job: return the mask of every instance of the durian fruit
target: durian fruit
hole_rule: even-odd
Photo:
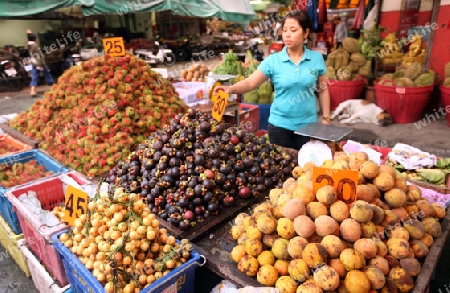
[[[385,79],[387,80],[382,80],[378,83],[381,85],[386,86],[393,86],[396,84],[391,80]]]
[[[430,73],[432,76],[434,80],[435,81],[438,77],[436,72],[431,69],[426,70],[424,73]]]
[[[351,80],[351,68],[348,66],[343,66],[337,70],[336,75],[339,81],[340,80]]]
[[[354,38],[348,37],[347,37],[343,40],[342,44],[345,50],[346,50],[351,53],[359,53],[360,51],[360,45],[358,40]]]
[[[433,85],[435,80],[433,75],[427,72],[425,73],[423,73],[417,77],[414,81],[414,84],[417,86],[422,86]]]
[[[394,80],[400,77],[404,77],[405,75],[405,70],[401,69],[397,70],[393,73],[393,75],[391,79]]]
[[[372,72],[371,67],[367,64],[359,68],[358,73],[359,74],[360,74],[364,75],[368,77],[371,76]]]
[[[344,66],[347,66],[349,61],[349,57],[348,59],[345,53],[345,50],[339,50],[341,51],[336,54],[334,68],[338,70],[339,69]]]
[[[327,67],[333,67],[334,69],[335,61],[335,55],[331,56],[330,54],[328,57],[327,55],[327,59],[325,63]]]
[[[381,80],[392,80],[393,78],[393,73],[386,73],[388,74],[383,74],[385,75],[381,76]]]
[[[410,79],[406,77],[399,77],[394,80],[395,85],[399,87],[411,87],[415,86],[414,82]]]
[[[422,66],[421,64],[417,62],[413,62],[407,69],[406,67],[405,73],[403,77],[409,78],[409,79],[413,80],[415,79],[421,74],[422,70]]]
[[[450,77],[449,77],[445,78],[445,79],[443,83],[444,86],[449,86],[450,88]]]
[[[450,62],[446,63],[444,68],[445,70],[445,78],[449,78],[450,76]]]
[[[360,53],[353,53],[350,58],[351,60],[351,61],[355,62],[360,66],[364,66],[366,64],[366,60],[364,56]]]
[[[358,63],[354,61],[349,61],[351,62],[347,65],[351,68],[352,73],[354,73],[358,72],[359,68],[360,68],[360,64],[359,66]]]
[[[336,79],[336,72],[334,67],[330,66],[327,67],[326,77],[329,79]]]

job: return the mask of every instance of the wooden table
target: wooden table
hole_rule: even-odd
[[[226,109],[225,108],[225,113],[227,112],[234,111],[235,116],[235,120],[236,126],[239,126],[240,121],[239,120],[239,112],[240,110],[239,103],[233,102],[229,103],[228,102]],[[196,110],[201,111],[208,113],[212,112],[213,104],[200,104],[192,108]]]

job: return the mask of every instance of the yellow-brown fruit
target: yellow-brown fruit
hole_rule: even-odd
[[[283,189],[279,188],[274,188],[270,190],[269,195],[269,199],[272,205],[277,206],[278,204],[278,200],[279,196],[283,193]]]
[[[256,258],[252,256],[246,255],[238,262],[238,269],[239,271],[244,273],[248,276],[255,276],[257,273],[259,268],[259,264]]]
[[[433,237],[436,238],[440,236],[442,232],[442,230],[441,226],[439,222],[436,218],[423,218],[421,221],[424,227],[425,232],[429,234]]]
[[[407,292],[411,291],[414,287],[414,282],[411,276],[403,269],[399,267],[395,268],[392,268],[389,273],[388,278],[393,281],[393,282],[399,290],[401,292]]]
[[[339,275],[333,267],[326,265],[322,265],[322,266],[315,270],[313,275],[315,283],[321,288],[326,291],[330,291],[334,290],[338,288],[340,282]]]
[[[281,218],[282,216],[283,218],[282,209],[282,208],[278,206],[275,206],[273,209],[273,216],[277,219]]]
[[[373,211],[370,204],[366,202],[361,200],[357,200],[351,205],[350,210],[350,217],[361,223],[366,222],[371,220],[373,216]]]
[[[259,216],[256,227],[263,233],[266,234],[270,234],[274,232],[276,230],[277,226],[277,220],[272,216],[265,215],[260,217]]]
[[[374,237],[372,240],[374,241],[377,247],[377,255],[383,257],[387,255],[388,253],[388,249],[385,243],[379,239]]]
[[[414,202],[419,200],[422,198],[422,194],[421,190],[418,186],[414,185],[409,185],[408,188],[407,197],[408,195],[408,201]]]
[[[344,160],[335,160],[332,166],[329,167],[332,169],[336,169],[341,170],[350,169],[350,167],[348,161]]]
[[[390,207],[383,201],[379,198],[374,198],[372,202],[370,203],[373,205],[375,205],[383,209],[384,210],[390,210]]]
[[[432,236],[430,234],[426,233],[425,233],[423,238],[419,240],[422,242],[429,248],[433,245],[434,240]]]
[[[302,167],[298,166],[294,167],[294,168],[292,172],[292,176],[295,178],[293,179],[296,179],[302,175],[303,171]]]
[[[340,234],[343,239],[350,242],[354,242],[359,239],[360,239],[361,235],[361,230],[359,222],[353,219],[348,218],[343,221],[340,226]]]
[[[345,286],[349,293],[369,293],[370,288],[371,286],[369,280],[366,275],[366,274],[361,271],[357,270],[353,270],[348,272],[345,278],[344,282]]]
[[[339,258],[332,258],[334,259],[329,259],[327,263],[330,267],[333,267],[338,274],[340,279],[344,279],[347,273],[347,272],[344,266],[340,260]]]
[[[350,168],[355,170],[359,170],[361,166],[364,162],[368,161],[368,157],[367,153],[363,152],[354,152],[350,154],[348,160],[349,166]]]
[[[337,198],[337,193],[334,187],[330,185],[325,185],[318,189],[316,193],[316,197],[318,201],[326,205],[329,205],[335,202]]]
[[[250,215],[246,213],[242,212],[243,213],[239,213],[234,220],[235,227],[236,226],[242,225],[244,224],[244,220],[246,217],[250,217]]]
[[[232,226],[232,228],[230,230],[230,234],[231,234],[233,239],[236,240],[246,231],[244,226],[242,225],[238,225],[236,226]]]
[[[330,213],[331,217],[337,221],[337,222],[341,222],[348,218],[350,214],[348,206],[342,201],[335,201],[330,207]]]
[[[396,170],[392,166],[383,164],[379,166],[380,172],[389,173],[395,181],[396,179],[397,174]]]
[[[447,62],[444,67],[444,72],[445,78],[449,78],[450,76],[450,62]]]
[[[238,244],[240,245],[244,245],[246,240],[249,239],[249,238],[246,233],[242,233],[239,237],[237,241]]]
[[[408,231],[410,240],[411,239],[421,239],[424,237],[425,233],[425,228],[423,224],[419,221],[410,219],[411,220],[409,220],[405,222],[403,227]]]
[[[421,74],[414,80],[415,87],[416,86],[426,86],[433,85],[435,81],[435,76],[429,72],[425,72]]]
[[[406,183],[406,177],[404,176],[396,176],[395,181],[395,188],[397,188],[401,190],[406,193],[408,190],[408,185]]]
[[[364,238],[371,238],[374,234],[376,232],[376,228],[375,224],[371,221],[366,221],[368,222],[360,223],[361,229],[361,237]]]
[[[323,291],[318,285],[313,282],[305,282],[298,287],[296,293],[322,293]]]
[[[247,235],[249,239],[262,239],[262,233],[258,227],[253,226],[249,226],[246,230],[246,235]]]
[[[266,265],[270,265],[273,266],[275,262],[275,257],[271,251],[265,250],[266,251],[262,251],[260,255],[257,256],[257,259],[260,266]]]
[[[302,258],[307,264],[310,268],[316,268],[318,267],[327,261],[327,252],[325,248],[321,245],[317,243],[308,243],[303,250],[302,254]]]
[[[306,210],[307,214],[310,218],[315,219],[322,215],[327,215],[328,213],[327,207],[323,204],[319,202],[311,202],[307,205]]]
[[[326,250],[329,258],[338,258],[340,254],[346,247],[344,243],[337,236],[333,235],[328,235],[324,237],[320,243]]]
[[[415,202],[410,202],[409,198],[409,194],[407,194],[407,202],[403,207],[409,215],[411,215],[418,214],[419,210]]]
[[[387,74],[383,74],[380,79],[385,80],[392,80],[393,74],[391,73],[385,73]]]
[[[277,259],[287,259],[289,256],[288,250],[287,248],[289,244],[289,240],[281,238],[277,239],[276,239],[273,244],[271,250],[274,255]]]
[[[441,204],[437,203],[432,203],[431,205],[434,211],[433,216],[434,217],[440,219],[444,218],[446,215],[446,211],[444,207]]]
[[[352,73],[354,73],[358,72],[358,71],[360,67],[361,66],[357,63],[359,62],[351,61],[350,62],[348,65],[350,68]]]
[[[303,259],[299,258],[300,259],[294,259],[289,262],[289,265],[288,270],[290,277],[299,282],[303,282],[310,277],[310,269],[307,264]]]
[[[349,52],[352,53],[359,53],[360,51],[360,45],[357,39],[350,37],[346,37],[342,42],[343,48]]]
[[[414,255],[417,259],[421,259],[427,256],[429,252],[429,250],[427,246],[422,242],[419,240],[410,240],[409,243],[410,247],[414,254]]]
[[[380,293],[398,293],[400,292],[396,285],[395,285],[393,281],[387,278],[386,281],[385,285],[380,291]]]
[[[280,292],[281,293],[296,293],[297,288],[298,286],[296,282],[289,276],[283,276],[279,277],[275,284],[275,288],[277,288]]]
[[[348,155],[343,151],[336,151],[334,154],[334,160],[342,160],[347,161],[348,159]]]
[[[385,284],[386,278],[385,280],[385,276],[383,273],[378,267],[374,266],[366,266],[363,270],[363,271],[366,275],[370,283],[371,287],[371,289],[375,289],[375,290],[383,288]]]
[[[361,166],[359,171],[361,172],[364,177],[368,179],[372,179],[376,177],[379,173],[380,172],[379,167],[373,160],[367,160],[369,161],[365,161]]]
[[[395,179],[388,173],[384,172],[380,172],[373,180],[373,184],[380,190],[383,191],[387,191],[391,189],[395,186]]]
[[[409,239],[409,233],[407,229],[403,227],[396,227],[396,228],[389,232],[389,238],[398,238],[405,239],[407,242]]]
[[[356,191],[356,198],[357,200],[361,200],[366,202],[370,202],[372,201],[374,197],[373,190],[370,186],[363,184],[361,184],[357,186]]]
[[[294,219],[294,228],[296,233],[300,236],[304,238],[308,238],[309,237],[315,233],[315,225],[313,221],[307,216],[303,215],[300,215]]]
[[[345,248],[341,253],[339,258],[342,263],[347,271],[362,269],[366,264],[365,258],[364,258],[363,254],[351,248]]]
[[[280,238],[281,237],[277,234],[274,233],[270,234],[264,234],[262,240],[263,243],[266,247],[271,248],[275,240]]]
[[[379,199],[381,197],[381,193],[379,189],[373,184],[371,183],[367,183],[366,185],[372,188],[372,192],[374,199]]]
[[[366,183],[366,179],[363,175],[362,173],[358,172],[358,186],[361,185],[367,184]]]
[[[279,220],[278,218],[277,232],[282,238],[286,239],[290,239],[296,236],[296,231],[295,233],[293,221],[287,218],[280,218]]]
[[[290,200],[283,206],[282,211],[282,213],[284,217],[289,219],[294,220],[297,216],[306,214],[306,209],[304,204],[301,200],[297,198],[294,198]]]
[[[261,212],[267,212],[272,213],[273,206],[272,205],[269,201],[265,201],[261,203],[254,208],[253,213],[255,215],[260,213]]]
[[[237,264],[246,254],[246,253],[244,245],[238,245],[234,247],[233,248],[231,252],[231,256],[232,260],[236,262]]]
[[[394,80],[395,85],[398,87],[414,87],[415,85],[413,80],[409,78],[405,77],[399,77]]]
[[[376,231],[373,236],[372,238],[374,239],[378,239],[383,241],[384,240],[388,238],[389,234],[388,235],[389,231],[387,229],[382,226],[378,225],[376,225]]]
[[[450,85],[450,77],[448,77],[446,78],[445,79],[443,83],[443,86],[449,87]]]
[[[300,258],[302,257],[302,253],[303,249],[308,243],[308,241],[304,238],[299,236],[293,237],[295,238],[290,239],[288,246],[288,252],[292,259]]]
[[[323,239],[323,237],[319,235],[317,235],[316,233],[314,234],[308,238],[307,239],[309,243],[318,243],[320,244]]]
[[[349,59],[345,54],[345,53],[341,51],[336,54],[334,68],[337,70],[342,68],[348,65]],[[350,76],[350,71],[349,74]]]
[[[283,193],[288,194],[290,194],[295,188],[298,184],[297,180],[294,178],[290,177],[284,182],[282,186],[283,192]]]
[[[408,257],[400,260],[400,265],[409,275],[413,277],[418,276],[421,270],[421,266],[419,261],[415,258],[412,258]]]
[[[254,238],[250,238],[244,242],[246,243],[244,244],[246,253],[251,256],[257,257],[263,250],[263,245],[260,239]]]
[[[374,258],[377,254],[377,247],[375,243],[372,239],[364,238],[360,239],[358,239],[354,244],[353,248],[364,256],[365,259],[370,259]]]
[[[243,223],[243,224],[246,229],[250,226],[252,226],[256,227],[257,225],[255,218],[252,216],[244,218]]]
[[[388,240],[386,244],[388,248],[389,252],[389,254],[397,259],[401,259],[406,257],[410,254],[410,249],[408,241],[404,239],[398,238],[392,238]]]
[[[375,205],[371,205],[371,207],[373,211],[373,216],[371,221],[376,225],[380,224],[384,219],[385,214],[384,210],[380,207]]]
[[[385,210],[384,213],[384,218],[382,222],[379,224],[385,228],[389,229],[393,229],[395,226],[395,225],[399,223],[400,221],[399,217],[395,213],[390,210]]]
[[[408,78],[413,80],[419,76],[422,71],[422,65],[418,62],[413,62],[411,65],[406,68],[404,75],[404,77]]]
[[[258,219],[261,217],[266,216],[273,217],[273,214],[271,210],[257,210],[259,211],[254,211],[253,216],[256,222],[258,222]]]
[[[289,276],[288,268],[289,264],[289,262],[288,260],[284,260],[278,259],[274,262],[276,263],[273,265],[275,269],[277,269],[279,275],[282,276]]]
[[[401,221],[405,221],[409,219],[409,215],[405,208],[401,207],[397,207],[399,208],[392,208],[391,210],[398,216]]]
[[[292,194],[290,193],[281,193],[278,198],[277,202],[277,206],[281,208],[292,198]],[[293,189],[297,188],[297,186]]]
[[[401,207],[406,204],[406,195],[402,190],[395,188],[393,188],[384,193],[384,199],[388,205],[392,208],[396,208]]]
[[[336,230],[338,225],[336,221],[331,217],[326,215],[322,215],[315,219],[315,227],[316,233],[320,236],[332,235],[334,234]]]
[[[390,255],[386,255],[385,258],[387,260],[389,267],[389,269],[391,269],[395,267],[400,267],[400,265],[399,260],[394,257],[395,256]],[[407,257],[409,257],[408,255]]]
[[[428,200],[426,199],[421,199],[415,202],[419,209],[419,212],[422,212],[422,217],[433,217],[434,213],[434,210],[432,206]]]
[[[266,264],[260,267],[257,273],[257,281],[263,285],[267,286],[271,286],[275,285],[275,284],[278,279],[278,271],[271,265]]]
[[[315,200],[315,195],[312,188],[311,188],[305,184],[298,184],[295,188],[292,193],[292,198],[296,198],[302,200],[302,202],[305,204],[303,205],[307,205]]]
[[[385,258],[382,257],[377,255],[375,258],[369,260],[368,263],[369,266],[374,266],[380,269],[381,272],[386,276],[388,275],[390,268],[388,262]]]

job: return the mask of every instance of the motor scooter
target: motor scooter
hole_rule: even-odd
[[[184,61],[190,59],[195,59],[203,57],[203,58],[207,58],[208,48],[209,47],[200,43],[195,45],[193,45],[189,39],[184,39],[183,44],[175,50],[176,59],[179,61]]]
[[[167,49],[157,41],[155,41],[155,45],[153,50],[145,49],[136,49],[134,52],[135,55],[151,65],[163,64],[169,67],[173,66],[176,61],[176,57],[174,53],[173,53],[171,49]]]

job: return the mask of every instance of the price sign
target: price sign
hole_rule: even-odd
[[[334,186],[337,192],[338,199],[348,204],[353,203],[356,199],[356,190],[358,183],[358,171],[354,170],[345,170],[333,169],[318,167],[314,167],[312,176],[313,182],[313,187],[314,193],[323,186],[328,185]]]
[[[115,37],[111,38],[106,38],[102,40],[103,46],[105,53],[109,55],[114,57],[118,57],[126,55],[126,52],[124,42],[122,37]]]
[[[78,218],[87,211],[88,194],[81,190],[69,185],[66,192],[65,199],[65,211],[64,220],[71,226],[73,226],[74,220]]]
[[[219,122],[220,122],[227,106],[229,96],[230,95],[222,91],[219,91],[217,95],[213,95],[213,100],[215,100],[212,111],[212,117],[218,121]]]

